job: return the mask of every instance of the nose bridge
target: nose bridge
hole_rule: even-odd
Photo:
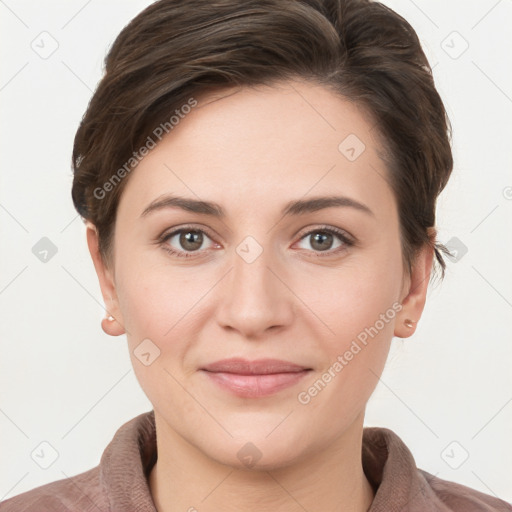
[[[237,245],[232,255],[232,269],[223,290],[222,305],[219,309],[219,321],[225,326],[229,326],[236,329],[245,336],[254,336],[269,328],[284,325],[291,321],[292,306],[290,301],[292,296],[275,274],[280,274],[279,258],[272,254],[272,249],[268,239],[265,246],[253,237],[248,236]]]
[[[268,243],[264,247],[252,237],[246,237],[236,248],[233,257],[233,291],[238,288],[237,292],[253,292],[247,294],[254,295],[264,291],[268,293],[272,274],[269,268],[276,259],[271,253],[271,249]]]

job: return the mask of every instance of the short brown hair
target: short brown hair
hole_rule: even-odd
[[[446,265],[442,255],[447,249],[435,240],[435,209],[437,197],[445,186],[452,171],[451,126],[441,99],[435,87],[430,66],[414,30],[408,22],[388,7],[370,0],[255,0],[247,3],[234,0],[159,0],[145,9],[120,32],[105,59],[105,73],[92,98],[75,136],[72,159],[74,174],[72,197],[75,207],[83,218],[91,221],[98,230],[100,252],[105,262],[110,262],[117,206],[128,175],[98,199],[98,192],[144,143],[153,130],[190,99],[220,87],[271,85],[279,81],[300,79],[329,88],[370,114],[385,145],[391,185],[397,201],[404,262],[410,270],[416,251],[426,244],[432,247],[443,276]]]

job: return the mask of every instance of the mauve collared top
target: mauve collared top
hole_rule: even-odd
[[[46,484],[0,502],[0,512],[157,512],[149,488],[148,477],[157,457],[154,409],[132,419],[119,428],[103,453],[99,465],[87,471],[71,477]],[[392,431],[385,428],[365,427],[363,431],[362,460],[364,473],[376,492],[369,512],[512,512],[512,505],[500,499],[477,491],[465,486],[438,478],[416,467],[412,454],[400,438]]]

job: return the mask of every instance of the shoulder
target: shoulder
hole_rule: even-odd
[[[30,490],[8,499],[0,502],[0,512],[96,512],[109,510],[108,501],[100,484],[99,466],[71,477],[52,482]]]
[[[461,484],[439,478],[423,470],[418,469],[419,474],[425,479],[429,487],[438,500],[444,504],[449,511],[460,512],[512,512],[512,505],[496,497],[481,492]]]
[[[148,469],[156,459],[156,434],[153,410],[133,418],[121,426],[105,449],[97,466],[74,476],[58,480],[35,488],[0,502],[0,512],[95,512],[143,510],[152,510],[152,499],[146,478]]]
[[[411,452],[400,437],[390,429],[379,427],[364,427],[363,434],[362,461],[365,474],[376,490],[374,501],[371,512],[387,512],[393,506],[393,510],[416,512],[512,512],[512,505],[494,496],[477,491],[461,484],[439,478],[423,470],[418,468]]]

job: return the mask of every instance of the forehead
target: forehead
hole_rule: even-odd
[[[279,201],[303,196],[309,192],[316,194],[336,191],[358,196],[371,201],[390,194],[386,165],[380,156],[383,150],[377,130],[368,115],[353,103],[322,87],[302,82],[285,82],[273,86],[220,89],[195,99],[197,104],[180,117],[179,121],[141,161],[131,174],[120,201],[142,210],[146,204],[165,192],[175,192],[183,195],[214,199],[218,202],[238,200],[243,205],[266,203],[271,199]]]

